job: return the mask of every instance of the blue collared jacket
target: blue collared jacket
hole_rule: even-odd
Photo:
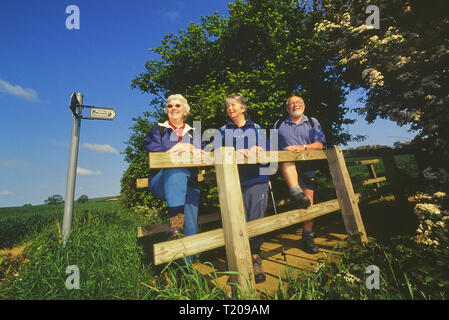
[[[250,149],[255,145],[263,147],[265,151],[269,151],[269,141],[265,136],[265,144],[259,139],[261,127],[253,122],[249,119],[247,119],[245,124],[239,128],[233,121],[229,121],[219,129],[222,138],[221,145],[215,140],[214,145],[215,149],[221,146],[231,146],[236,149]],[[266,175],[261,175],[260,172],[261,165],[257,164],[252,164],[248,165],[240,165],[238,166],[240,181],[242,186],[248,186],[260,183],[267,183],[270,178]],[[228,140],[229,145],[226,145],[226,137],[228,135]],[[255,133],[247,132],[251,129]],[[229,142],[232,138],[232,146]],[[236,130],[241,129],[241,132]]]

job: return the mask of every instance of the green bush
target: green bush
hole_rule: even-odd
[[[80,203],[85,203],[89,201],[87,200],[89,200],[87,195],[81,195],[78,199],[77,201]]]

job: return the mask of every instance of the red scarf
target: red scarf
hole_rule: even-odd
[[[178,142],[181,141],[182,138],[182,134],[184,130],[186,124],[184,122],[183,125],[181,127],[177,127],[174,125],[169,121],[168,122],[169,124],[173,129],[177,135],[178,137]]]

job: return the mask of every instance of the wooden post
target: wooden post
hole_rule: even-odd
[[[377,175],[375,171],[374,164],[369,164],[368,167],[370,178],[374,179],[377,178]],[[378,181],[376,184],[377,188],[376,190],[377,192],[380,188],[380,184]]]
[[[348,170],[346,166],[342,151],[340,147],[335,147],[324,151],[326,152],[327,158],[334,185],[342,213],[345,226],[347,233],[352,234],[358,232],[360,233],[360,240],[363,242],[367,242],[367,237],[354,191]]]
[[[220,208],[225,239],[225,245],[229,270],[238,273],[230,276],[232,282],[238,283],[241,288],[247,292],[255,288],[255,282],[249,241],[240,182],[236,159],[236,153],[233,147],[224,147],[215,151],[215,165],[219,198]],[[237,289],[233,286],[233,295]]]
[[[392,187],[394,196],[396,201],[405,203],[406,199],[404,195],[398,182],[398,169],[395,161],[393,152],[383,152],[381,156],[382,158],[385,170],[385,174],[387,178]]]
[[[374,163],[371,163],[366,166],[368,166],[370,178],[375,179],[377,179],[378,178],[374,167]],[[383,199],[383,195],[379,192],[381,191],[380,187],[380,183],[378,182],[376,182],[376,184],[377,188],[374,188],[374,192],[376,193],[377,197],[378,197],[382,200]],[[376,160],[378,160],[377,158]]]

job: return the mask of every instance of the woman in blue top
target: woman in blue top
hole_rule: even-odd
[[[221,141],[214,139],[214,148],[216,149],[222,146],[231,146],[235,148],[237,152],[241,152],[245,157],[249,157],[253,152],[264,152],[263,145],[268,152],[268,140],[262,142],[259,138],[263,136],[259,134],[260,130],[260,126],[245,118],[245,114],[247,105],[246,101],[242,94],[238,93],[227,96],[226,104],[227,112],[230,119],[226,124],[219,129],[222,138]],[[253,164],[255,165],[239,165],[238,169],[242,192],[245,213],[247,222],[264,217],[267,207],[269,186],[268,183],[269,179],[267,175],[260,174],[261,165]],[[263,239],[261,236],[250,239],[250,243],[255,280],[258,283],[265,281],[266,277],[262,265],[260,254],[260,248],[263,243]]]
[[[197,222],[199,202],[199,189],[197,185],[197,178],[196,171],[185,168],[173,168],[175,169],[150,170],[149,185],[149,189],[156,198],[166,201],[170,221],[169,240],[181,238],[185,235],[194,235],[197,231]],[[202,153],[201,147],[195,148],[193,144],[193,132],[194,128],[185,123],[185,118],[190,114],[190,107],[186,99],[181,94],[177,94],[168,96],[164,110],[168,117],[168,120],[162,123],[158,123],[150,132],[145,139],[145,147],[148,152],[171,152],[175,153],[188,152],[192,152],[194,156],[198,156]]]

